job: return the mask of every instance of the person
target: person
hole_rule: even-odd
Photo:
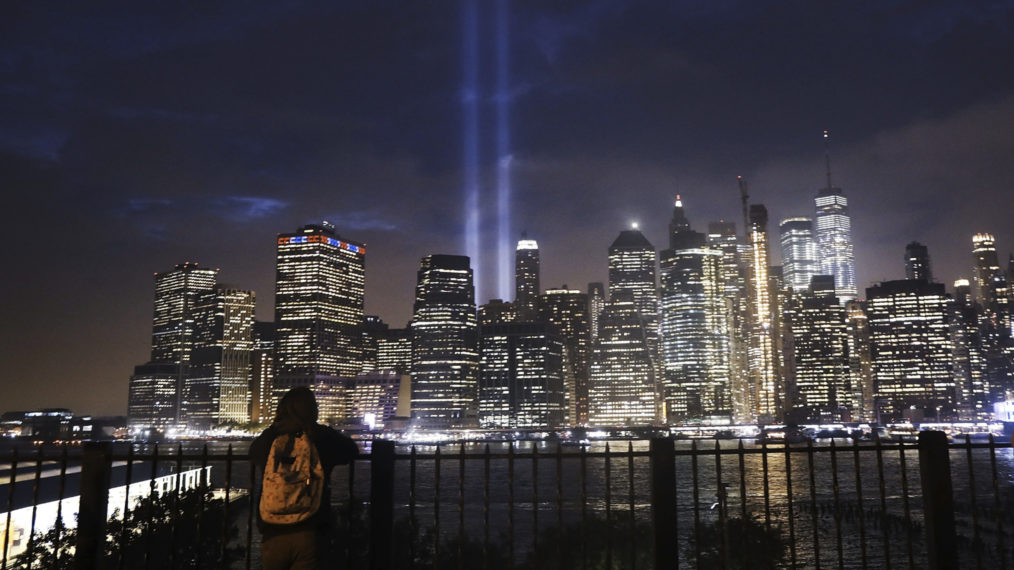
[[[288,391],[280,400],[273,423],[253,441],[250,447],[251,459],[263,475],[274,439],[280,435],[306,433],[317,449],[324,475],[323,495],[317,512],[302,522],[289,525],[269,524],[262,520],[258,508],[258,527],[262,536],[261,545],[263,568],[267,570],[290,570],[319,569],[323,550],[329,542],[328,533],[332,520],[330,505],[330,484],[331,472],[336,465],[348,464],[359,455],[358,447],[350,438],[331,428],[317,423],[318,407],[313,393],[308,387],[297,387]]]

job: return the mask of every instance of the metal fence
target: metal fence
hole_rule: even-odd
[[[739,440],[688,440],[614,441],[572,446],[557,442],[464,443],[439,446],[399,446],[383,439],[372,442],[369,454],[332,474],[335,550],[328,564],[348,568],[678,568],[779,567],[802,568],[1005,568],[1014,565],[1014,458],[1008,443],[966,439],[950,443],[942,432],[922,432],[917,443],[837,440],[783,445],[756,444]],[[41,448],[0,456],[0,494],[2,542],[1,568],[222,568],[259,568],[259,536],[249,498],[259,482],[243,444],[150,446],[87,443],[79,447]]]

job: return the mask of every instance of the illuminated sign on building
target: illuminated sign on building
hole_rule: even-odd
[[[278,238],[278,245],[298,244],[311,243],[321,243],[360,254],[365,254],[365,247],[356,245],[338,240],[327,236],[314,234],[315,235],[306,235],[283,237]]]

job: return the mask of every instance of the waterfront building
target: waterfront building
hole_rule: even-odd
[[[799,293],[807,291],[812,277],[820,273],[816,244],[813,233],[813,219],[802,217],[784,219],[779,225],[781,250],[783,262],[783,278],[787,286]]]
[[[954,362],[958,414],[962,419],[977,420],[988,420],[992,412],[992,404],[1003,397],[1002,389],[996,391],[992,385],[987,364],[982,332],[979,326],[978,312],[970,291],[970,283],[966,278],[954,281],[954,294],[951,306],[952,311],[950,328]]]
[[[250,403],[251,353],[253,349],[253,331],[255,316],[255,295],[252,291],[219,288],[197,297],[193,311],[194,323],[193,344],[189,369],[185,379],[181,413],[182,419],[189,429],[206,430],[226,422],[241,424],[250,421]]]
[[[749,318],[747,288],[747,279],[748,275],[746,262],[750,259],[749,246],[740,242],[737,236],[735,222],[721,220],[708,223],[707,246],[721,252],[721,279],[723,284],[725,308],[728,334],[728,362],[730,381],[730,394],[734,421],[740,423],[753,421],[752,393],[749,383],[748,334]]]
[[[589,313],[589,296],[579,290],[571,290],[564,285],[557,289],[549,289],[540,297],[539,308],[539,321],[551,325],[563,337],[565,349],[564,360],[565,366],[566,424],[571,425],[583,425],[587,423],[588,405],[588,382],[592,340]]]
[[[728,362],[729,352],[729,335],[724,284],[722,280],[722,251],[708,246],[706,235],[692,230],[685,216],[681,198],[677,196],[670,228],[670,248],[660,253],[661,351],[664,373],[661,380],[666,420],[671,423],[693,419],[729,421],[731,413],[731,391]]]
[[[273,321],[255,321],[253,328],[253,348],[251,352],[250,413],[250,421],[254,423],[261,423],[273,421],[278,402],[272,398],[272,387],[275,374],[274,369],[274,351],[275,327]]]
[[[476,412],[478,357],[476,311],[473,276],[468,257],[453,255],[432,255],[422,258],[418,272],[412,324],[412,421],[418,427],[446,428],[471,425],[477,421]]]
[[[408,391],[409,376],[392,370],[380,370],[362,374],[348,380],[345,389],[348,398],[347,411],[347,419],[349,423],[367,426],[371,429],[383,429],[393,417],[406,417],[409,413],[409,404],[407,395]]]
[[[155,273],[155,283],[151,359],[147,364],[137,366],[129,384],[128,403],[128,421],[132,428],[151,427],[163,430],[171,426],[180,425],[184,384],[189,370],[191,353],[193,348],[194,320],[193,310],[198,296],[214,290],[219,269],[200,268],[197,263],[187,262],[177,265],[170,271]]]
[[[152,428],[163,432],[177,425],[179,405],[178,397],[181,374],[179,364],[163,361],[152,361],[135,367],[134,372],[129,381],[128,408],[128,426],[133,430]]]
[[[541,291],[540,284],[540,261],[538,243],[534,240],[525,239],[524,234],[517,244],[515,254],[515,299],[514,303],[519,321],[533,321],[537,314],[537,303]]]
[[[277,237],[275,303],[276,342],[274,391],[277,398],[295,386],[307,386],[314,390],[323,418],[340,419],[345,416],[344,380],[361,372],[362,365],[362,332],[364,319],[365,247],[361,244],[344,239],[336,233],[333,225],[325,222],[320,225],[307,225],[292,233],[281,234]]]
[[[385,335],[389,327],[379,316],[373,315],[365,315],[361,332],[361,363],[360,374],[366,374],[378,370],[377,362],[379,338]]]
[[[600,322],[600,333],[593,346],[589,384],[589,424],[593,426],[642,426],[658,423],[661,413],[661,399],[655,377],[655,371],[644,320],[630,292],[622,293],[611,291],[610,300],[602,314]]]
[[[848,355],[848,338],[846,322],[846,310],[840,305],[836,296],[833,277],[820,275],[813,278],[808,292],[801,296],[791,318],[791,334],[793,341],[794,373],[793,418],[824,422],[850,420],[853,406],[853,395],[850,383]]]
[[[565,425],[567,404],[565,390],[565,342],[554,326],[543,323],[518,322],[483,326],[480,330],[480,364],[478,409],[480,426],[485,429],[554,429]]]
[[[846,303],[845,307],[846,315],[846,327],[848,343],[848,353],[849,382],[852,388],[853,414],[853,420],[872,421],[876,420],[873,365],[871,351],[869,325],[865,309],[862,302],[853,300]]]
[[[914,280],[884,281],[867,289],[867,313],[875,380],[875,398],[879,421],[884,422],[895,421],[907,418],[917,422],[923,418],[954,419],[956,415],[956,393],[954,373],[953,351],[951,343],[949,300],[945,294],[943,285]]]
[[[753,204],[749,208],[748,243],[750,247],[750,262],[748,266],[748,312],[749,316],[748,333],[749,386],[754,417],[761,422],[774,421],[781,416],[783,392],[779,375],[779,357],[775,340],[777,325],[775,321],[775,305],[777,300],[773,298],[769,274],[769,244],[767,234],[767,209],[762,205]]]
[[[914,241],[907,244],[905,251],[905,271],[906,279],[915,280],[924,280],[928,282],[933,282],[933,279],[928,249],[925,245]]]
[[[1014,393],[1014,339],[1012,339],[1011,298],[1011,289],[1006,274],[999,265],[994,236],[987,233],[978,233],[973,236],[973,272],[972,291],[979,315],[979,326],[986,365],[986,383],[994,401],[1004,400],[1009,393]]]
[[[655,378],[661,378],[661,364],[659,356],[658,329],[658,296],[656,280],[657,257],[655,248],[638,229],[623,230],[608,249],[609,287],[610,302],[613,298],[632,301],[644,322],[646,341],[655,371]]]

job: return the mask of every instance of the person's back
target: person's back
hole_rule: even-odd
[[[358,455],[358,448],[350,438],[331,428],[317,423],[318,409],[313,393],[307,387],[297,387],[286,393],[280,401],[274,422],[251,443],[250,450],[251,461],[261,469],[262,477],[266,471],[268,459],[275,441],[280,436],[288,436],[287,443],[305,433],[316,450],[323,473],[323,491],[316,512],[311,514],[292,524],[274,524],[263,519],[258,507],[258,526],[262,535],[262,557],[264,570],[287,569],[318,569],[318,551],[328,543],[327,534],[331,522],[330,501],[330,479],[332,470],[336,465],[347,464]]]

